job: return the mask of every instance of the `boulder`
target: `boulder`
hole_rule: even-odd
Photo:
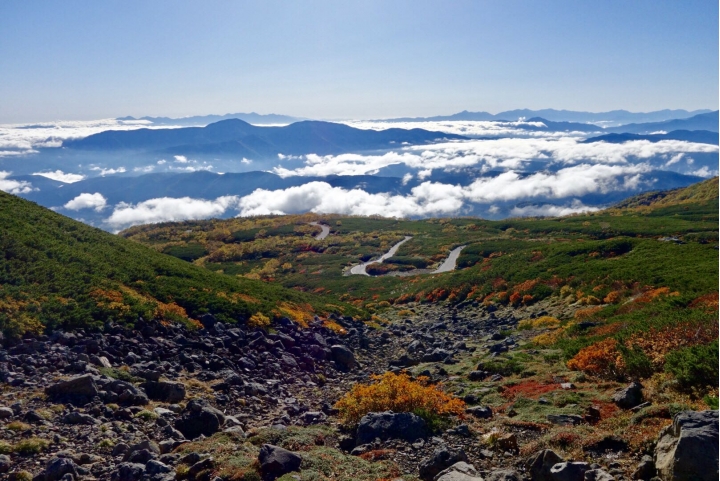
[[[141,464],[124,462],[118,465],[115,471],[111,472],[110,479],[112,481],[140,481],[145,472],[145,467]]]
[[[0,454],[0,474],[8,472],[12,465],[12,461],[10,457],[4,454]]]
[[[379,413],[369,413],[361,419],[357,429],[356,445],[361,445],[373,442],[377,437],[381,440],[394,439],[401,439],[412,442],[427,435],[428,431],[425,421],[418,416],[412,413],[394,413],[390,411]]]
[[[646,481],[656,476],[656,470],[654,461],[652,456],[644,455],[632,475],[633,479]]]
[[[491,408],[487,407],[479,406],[474,407],[466,408],[465,412],[476,418],[484,419],[488,419],[492,418],[493,414]]]
[[[77,376],[70,379],[58,382],[49,386],[45,389],[45,393],[53,400],[59,400],[71,403],[75,403],[84,404],[90,402],[94,397],[98,395],[98,388],[92,375],[86,373],[85,375]]]
[[[614,476],[607,472],[602,469],[592,469],[584,472],[584,481],[615,481]]]
[[[177,403],[183,400],[186,394],[186,389],[184,384],[180,382],[156,381],[149,381],[141,384],[141,387],[151,400],[170,403]]]
[[[550,479],[553,481],[584,481],[585,472],[590,470],[589,464],[585,462],[562,462],[554,465],[550,470]]]
[[[223,413],[208,404],[203,400],[196,399],[189,402],[181,417],[175,423],[175,428],[179,431],[188,439],[193,439],[201,435],[210,436],[221,429],[225,421],[225,417]]]
[[[529,476],[532,481],[551,481],[552,479],[550,472],[553,466],[564,461],[558,454],[551,450],[542,450],[529,458],[525,464],[525,468]]]
[[[424,460],[419,467],[419,475],[422,480],[433,480],[441,471],[461,461],[467,462],[468,458],[463,449],[450,449],[446,445],[442,445],[435,450],[432,456]]]
[[[98,425],[102,423],[93,417],[87,414],[81,413],[77,411],[73,411],[62,417],[62,422],[66,424],[71,424],[76,425],[80,424],[85,425]]]
[[[62,479],[66,474],[70,474],[74,477],[78,476],[77,466],[72,459],[63,457],[54,457],[47,462],[44,474],[45,481],[56,481]]]
[[[285,474],[298,470],[302,462],[302,458],[297,454],[274,445],[266,444],[261,447],[258,459],[260,464],[260,468],[264,478],[273,480]]]
[[[474,466],[461,461],[454,464],[448,468],[442,471],[435,477],[435,481],[484,481],[478,474]]]
[[[634,382],[615,393],[612,398],[617,406],[624,409],[630,409],[642,403],[643,401],[642,385],[638,382]]]
[[[655,451],[655,465],[658,476],[667,481],[709,481],[718,479],[718,411],[704,411],[700,412],[684,411],[675,416],[671,425],[665,428],[660,432]]]
[[[485,481],[522,481],[522,476],[514,470],[510,469],[502,469],[493,471],[485,478]]]
[[[356,366],[356,362],[355,357],[352,351],[346,347],[342,345],[334,345],[330,347],[331,353],[331,359],[337,363],[341,367],[348,370],[353,368]]]

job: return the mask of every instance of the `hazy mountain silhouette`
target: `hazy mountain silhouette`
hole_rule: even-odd
[[[106,131],[81,139],[64,141],[63,147],[80,150],[107,151],[129,150],[136,151],[153,151],[174,154],[185,154],[212,153],[259,157],[276,157],[278,153],[289,155],[299,155],[313,153],[323,155],[371,150],[389,149],[404,144],[422,144],[441,139],[467,139],[462,136],[418,129],[390,129],[379,131],[358,129],[343,124],[315,121],[303,121],[280,127],[258,127],[236,118],[211,124],[205,127],[195,127],[172,129],[142,129],[127,131]]]
[[[155,117],[145,116],[140,118],[136,118],[131,116],[117,118],[116,120],[126,121],[137,120],[144,120],[149,121],[156,125],[175,125],[202,126],[224,120],[233,119],[238,119],[256,125],[283,124],[287,124],[306,119],[284,115],[272,114],[260,114],[253,112],[249,113],[238,113],[219,115],[212,115],[181,117],[177,118],[165,117]]]
[[[526,109],[514,109],[493,114],[484,111],[474,112],[464,111],[451,115],[424,117],[405,117],[386,120],[391,122],[410,121],[444,121],[453,120],[476,121],[514,121],[520,118],[540,117],[555,122],[578,122],[585,123],[606,122],[618,125],[632,122],[636,123],[645,122],[657,122],[674,119],[683,119],[712,111],[707,109],[691,111],[683,110],[671,110],[667,109],[649,112],[631,112],[624,110],[616,110],[596,113],[592,112],[549,109],[534,110]]]
[[[651,142],[658,142],[662,140],[678,140],[699,143],[703,143],[715,145],[719,144],[719,133],[703,130],[687,131],[689,130],[677,130],[663,134],[649,134],[645,135],[629,133],[614,133],[588,138],[581,143],[605,142],[610,143],[621,143],[633,140],[647,140]]]
[[[626,133],[649,134],[660,131],[669,132],[679,130],[686,130],[690,131],[699,130],[718,132],[719,120],[719,115],[718,111],[713,111],[684,119],[675,119],[662,122],[631,124],[606,129],[607,132],[620,133]]]

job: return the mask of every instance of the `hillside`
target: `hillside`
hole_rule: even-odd
[[[631,197],[619,203],[614,208],[619,209],[648,208],[652,209],[689,204],[699,204],[711,201],[718,198],[718,176],[684,188],[661,191],[650,192]]]
[[[192,326],[204,313],[211,313],[224,322],[245,323],[258,312],[270,318],[286,316],[308,319],[315,313],[339,312],[343,307],[326,305],[315,297],[252,280],[218,275],[170,256],[163,255],[141,245],[90,227],[11,195],[0,193],[0,251],[4,254],[0,259],[0,328],[8,335],[17,335],[27,331],[37,332],[58,327],[70,328],[100,326],[110,320],[132,323],[140,317],[179,321]]]

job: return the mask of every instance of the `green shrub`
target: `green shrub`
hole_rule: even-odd
[[[682,388],[687,389],[693,388],[702,390],[709,387],[717,387],[719,374],[718,363],[719,355],[718,342],[717,340],[709,344],[703,345],[693,346],[669,353],[665,359],[665,370],[674,375],[678,380]]]

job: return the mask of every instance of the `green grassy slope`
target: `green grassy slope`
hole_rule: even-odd
[[[71,327],[97,326],[108,320],[132,322],[139,316],[189,322],[207,311],[228,322],[243,321],[258,312],[270,317],[284,315],[308,316],[314,313],[343,310],[350,314],[356,313],[352,307],[329,305],[317,297],[259,281],[219,275],[171,256],[164,255],[142,245],[82,224],[17,197],[0,192],[0,328],[8,335],[16,335],[28,330],[37,331],[58,326]]]

